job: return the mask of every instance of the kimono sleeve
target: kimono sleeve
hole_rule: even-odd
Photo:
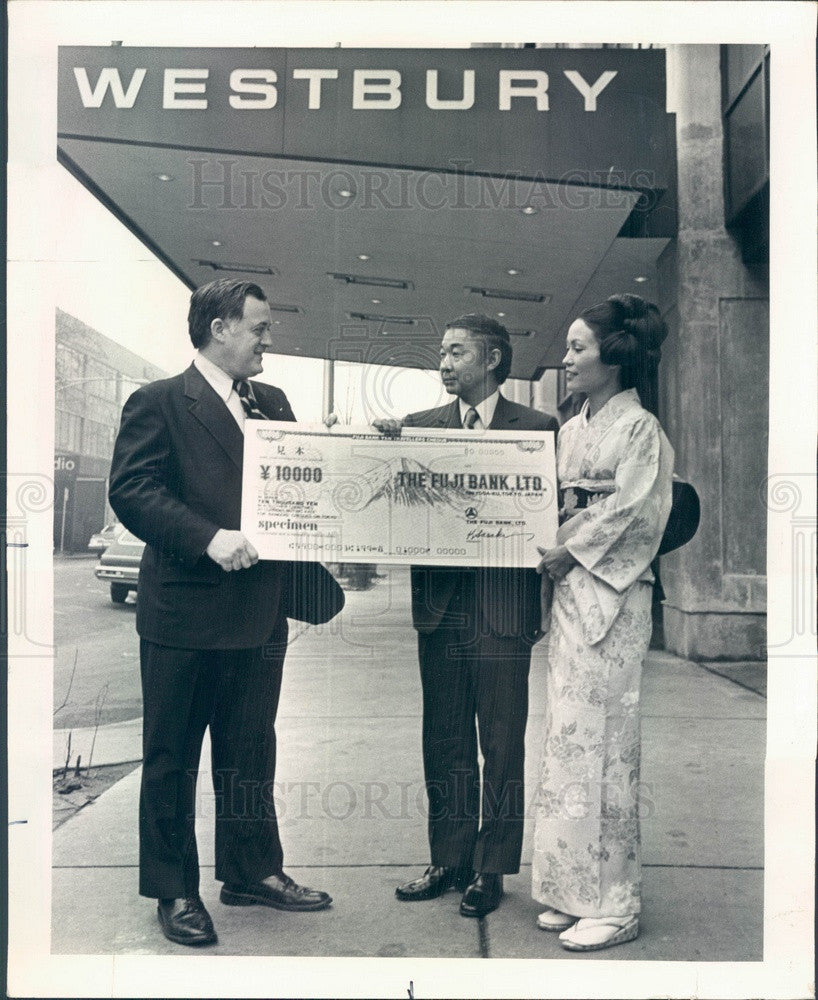
[[[673,451],[655,418],[650,413],[643,413],[622,436],[621,451],[614,475],[615,490],[607,497],[584,510],[567,523],[568,531],[564,544],[580,565],[596,578],[621,593],[641,577],[656,555],[671,507],[672,489]]]

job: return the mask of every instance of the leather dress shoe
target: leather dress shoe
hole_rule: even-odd
[[[455,886],[461,892],[472,878],[472,872],[463,872],[461,869],[430,865],[422,876],[400,886],[396,890],[396,896],[402,901],[418,901],[434,899]]]
[[[159,922],[166,938],[178,944],[193,946],[207,945],[217,942],[217,936],[211,919],[200,898],[196,897],[159,899],[157,910]]]
[[[503,884],[502,875],[493,873],[478,873],[474,880],[465,890],[460,906],[460,912],[462,916],[480,918],[491,912],[497,908],[503,893]]]
[[[258,882],[241,885],[223,885],[219,898],[224,905],[236,906],[263,905],[278,909],[292,911],[310,911],[323,909],[331,905],[332,899],[327,893],[298,885],[288,876],[283,873],[279,875],[271,875]]]

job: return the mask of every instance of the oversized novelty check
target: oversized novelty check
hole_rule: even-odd
[[[555,545],[557,518],[554,436],[552,432],[490,431],[404,428],[399,438],[387,437],[369,427],[307,426],[284,422],[246,421],[241,529],[264,559],[474,566],[536,566],[541,557],[536,548]]]

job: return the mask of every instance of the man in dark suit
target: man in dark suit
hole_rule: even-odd
[[[423,700],[423,760],[429,807],[428,829],[432,864],[422,876],[396,889],[399,900],[433,899],[452,887],[465,890],[459,909],[464,916],[481,917],[497,908],[502,894],[502,875],[519,871],[524,817],[524,739],[528,707],[528,677],[532,647],[541,623],[540,579],[534,569],[412,567],[412,616],[417,631]],[[440,373],[447,392],[456,397],[450,405],[406,416],[401,426],[557,432],[558,424],[553,417],[509,400],[498,391],[510,372],[512,350],[507,329],[489,317],[470,313],[447,325],[440,352]],[[478,761],[478,730],[483,761],[482,792]],[[396,430],[395,422],[381,421],[381,430]]]
[[[271,345],[271,312],[262,289],[248,282],[215,280],[192,294],[188,320],[191,339],[198,351],[190,367],[179,375],[141,387],[125,403],[110,478],[110,503],[124,525],[147,543],[140,570],[137,615],[143,695],[143,771],[140,804],[140,894],[158,899],[158,918],[165,936],[178,944],[201,945],[216,942],[214,926],[199,896],[199,873],[195,831],[195,785],[204,730],[210,728],[216,810],[216,878],[224,883],[220,898],[227,905],[264,905],[287,910],[319,910],[331,904],[328,894],[298,886],[283,871],[283,856],[273,801],[276,748],[274,727],[286,647],[286,564],[259,560],[256,549],[240,530],[243,430],[245,419],[295,420],[285,395],[277,388],[247,379],[262,372],[262,355]]]

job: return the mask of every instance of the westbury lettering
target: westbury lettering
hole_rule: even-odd
[[[103,67],[93,83],[85,66],[75,66],[73,71],[83,108],[101,108],[108,91],[116,109],[134,108],[148,72],[148,67],[134,68],[129,79],[123,79],[117,67]],[[395,69],[353,69],[351,104],[353,110],[394,110],[402,105],[404,94],[402,73]],[[234,110],[267,110],[276,107],[279,97],[278,73],[273,69],[238,68],[229,74],[229,93],[218,95]],[[162,82],[162,109],[205,110],[210,106],[208,89],[210,68],[164,68]],[[537,111],[550,111],[548,72],[536,69],[500,69],[497,78],[497,109],[511,112],[514,99],[534,100]],[[307,110],[320,110],[325,87],[337,86],[340,70],[333,68],[297,68],[292,71],[292,98],[305,105]],[[438,94],[438,71],[430,68],[426,73],[424,103],[429,110],[468,111],[475,105],[475,69],[463,70],[461,97],[443,100]],[[586,112],[597,112],[599,96],[617,75],[616,70],[605,70],[595,81],[589,82],[575,69],[562,71],[580,95]]]

